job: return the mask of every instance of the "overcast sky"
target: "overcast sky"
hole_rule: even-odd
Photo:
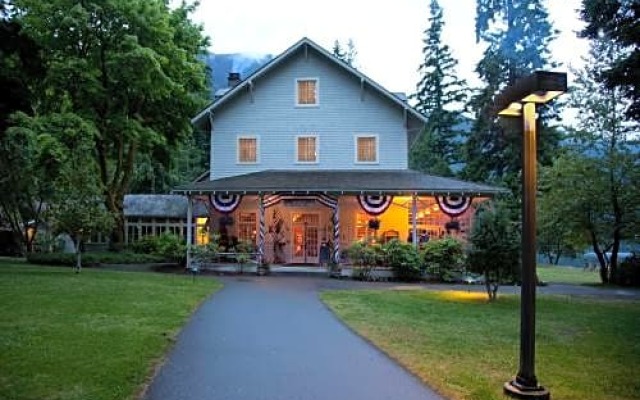
[[[423,31],[428,27],[429,5],[430,0],[396,0],[392,1],[342,0],[319,0],[311,2],[296,0],[249,0],[236,2],[227,0],[202,0],[194,19],[204,25],[206,33],[211,39],[211,50],[215,53],[252,53],[277,55],[305,36],[330,51],[336,38],[345,44],[349,38],[354,40],[357,50],[357,68],[390,91],[412,93],[418,80],[417,69],[422,59],[422,47]],[[480,84],[473,71],[483,49],[475,41],[474,27],[475,13],[475,0],[440,0],[445,18],[443,41],[451,47],[454,55],[459,61],[459,73],[474,85]],[[564,63],[562,70],[567,70],[568,65],[580,66],[580,56],[586,55],[587,45],[585,41],[577,38],[575,32],[583,27],[577,12],[581,0],[547,0],[552,24],[562,32],[552,47],[553,58]]]

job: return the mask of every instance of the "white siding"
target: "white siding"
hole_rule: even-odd
[[[211,166],[212,179],[270,169],[407,169],[407,136],[403,109],[382,97],[365,84],[364,94],[362,93],[359,79],[312,51],[306,56],[301,51],[263,77],[254,82],[252,94],[247,90],[216,109],[213,119]],[[358,134],[376,134],[379,139],[379,162],[375,164],[356,164],[355,159],[354,136]],[[318,107],[296,107],[295,79],[315,77],[319,81]],[[247,134],[260,136],[259,163],[244,165],[237,163],[237,136]],[[296,136],[309,134],[318,135],[319,157],[318,163],[304,164],[296,162]]]

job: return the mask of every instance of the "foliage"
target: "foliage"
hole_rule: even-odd
[[[520,263],[520,240],[515,228],[500,208],[491,208],[486,206],[477,210],[475,218],[469,238],[470,246],[467,257],[467,263],[469,271],[482,274],[484,276],[487,294],[491,302],[497,298],[497,291],[500,284],[506,281],[512,281],[517,277]]]
[[[45,142],[50,152],[56,156],[58,170],[52,179],[55,190],[47,209],[46,214],[50,228],[55,235],[68,234],[74,242],[77,257],[76,272],[81,270],[81,247],[90,234],[98,232],[105,233],[110,231],[113,225],[113,217],[105,208],[101,196],[103,188],[96,179],[97,169],[91,154],[93,150],[93,137],[96,133],[89,124],[74,114],[49,114],[41,117],[25,118],[20,128],[27,130],[31,130],[30,134],[37,136],[41,142]]]
[[[421,268],[420,256],[413,244],[400,242],[399,240],[394,239],[382,245],[382,252],[384,255],[384,264],[392,269],[396,278],[403,281],[413,281],[418,280],[421,276]]]
[[[3,90],[3,95],[0,99],[0,141],[9,125],[9,116],[18,111],[26,112],[30,110],[32,97],[37,88],[30,84],[32,80],[42,78],[45,72],[45,66],[40,56],[39,49],[34,41],[24,34],[22,27],[16,16],[14,0],[0,0],[0,86]]]
[[[191,250],[193,257],[197,260],[206,262],[216,258],[222,249],[220,243],[220,235],[215,234],[211,237],[209,243],[202,245],[198,245],[192,246]]]
[[[638,161],[638,141],[631,132],[638,132],[638,123],[624,122],[623,115],[626,105],[619,89],[608,89],[596,80],[610,65],[616,63],[621,53],[614,45],[604,40],[592,42],[589,60],[584,70],[576,72],[576,83],[570,94],[570,105],[579,110],[577,128],[569,131],[570,148],[565,155],[557,158],[553,165],[542,169],[540,209],[542,221],[553,226],[563,225],[563,230],[557,233],[568,243],[589,244],[598,258],[602,282],[607,283],[616,275],[617,257],[622,239],[633,237],[640,223],[640,211],[637,207],[640,189],[634,182],[640,181],[640,165]],[[604,255],[611,251],[611,259]]]
[[[236,261],[238,265],[240,275],[244,272],[244,265],[248,263],[251,259],[252,255],[255,251],[255,247],[252,242],[240,240],[233,248],[232,251],[235,252]]]
[[[37,44],[48,67],[45,78],[39,83],[47,89],[39,91],[37,112],[42,115],[58,112],[71,112],[81,118],[97,132],[92,138],[95,160],[99,169],[97,180],[104,188],[104,204],[115,220],[111,244],[123,243],[124,231],[123,200],[131,185],[136,162],[146,154],[155,160],[162,151],[169,151],[191,135],[189,117],[204,104],[207,93],[205,65],[197,58],[208,43],[202,36],[202,28],[188,19],[195,7],[185,3],[171,9],[168,2],[160,0],[103,1],[91,0],[80,2],[69,0],[15,0],[20,11],[18,21],[22,24],[25,34]]]
[[[494,181],[509,185],[517,200],[520,196],[520,174],[522,162],[522,122],[519,118],[503,119],[501,123],[492,108],[495,96],[518,79],[534,71],[556,66],[550,60],[549,43],[557,33],[551,26],[544,0],[478,0],[477,4],[476,21],[476,40],[486,43],[487,47],[482,58],[477,64],[476,71],[484,84],[470,100],[469,105],[475,115],[475,120],[468,140],[465,145],[465,154],[466,164],[462,174],[464,178],[475,181]],[[560,137],[557,130],[547,127],[546,120],[554,115],[553,109],[539,107],[542,122],[538,127],[538,161],[545,166],[553,159],[558,146]]]
[[[362,241],[356,241],[349,246],[346,250],[346,255],[351,261],[354,267],[355,267],[354,274],[357,278],[364,280],[368,280],[372,278],[372,273],[375,267],[381,263],[381,253],[378,245],[372,245]]]
[[[413,145],[410,155],[411,168],[430,173],[451,176],[450,165],[460,163],[459,144],[463,134],[460,130],[460,109],[466,98],[466,82],[457,77],[456,68],[458,62],[454,59],[448,46],[442,43],[443,12],[437,0],[431,0],[430,7],[429,27],[425,32],[423,52],[424,59],[418,70],[421,76],[416,88],[416,93],[412,96],[416,101],[416,108],[429,119],[425,129]]]
[[[83,262],[85,266],[92,266],[102,264],[141,264],[165,262],[165,258],[161,256],[123,251],[124,252],[89,252],[83,254]],[[47,265],[56,265],[75,266],[76,262],[76,255],[72,253],[38,253],[35,252],[27,254],[27,261],[32,264]]]
[[[422,250],[422,257],[426,272],[431,276],[441,281],[447,281],[454,276],[464,271],[464,251],[462,243],[458,240],[452,237],[446,237],[438,240],[431,240],[425,244]]]
[[[0,372],[3,382],[0,386],[0,399],[83,399],[100,400],[133,399],[138,397],[153,375],[158,362],[175,343],[175,336],[197,306],[222,285],[212,279],[191,280],[187,277],[174,275],[108,271],[88,268],[81,276],[69,274],[68,269],[3,263],[0,268]]]
[[[166,232],[156,236],[149,235],[142,238],[132,244],[131,247],[135,252],[160,256],[165,261],[184,263],[186,255],[186,243],[182,237],[171,233]]]
[[[624,260],[619,266],[613,279],[617,284],[628,286],[633,286],[640,287],[640,255],[637,254]]]
[[[604,82],[609,90],[617,88],[627,99],[625,115],[629,118],[640,122],[640,34],[640,5],[639,1],[617,0],[582,0],[581,17],[587,24],[581,33],[582,36],[595,40],[603,40],[620,48],[623,53],[616,62],[611,64],[596,78],[600,82]]]
[[[321,298],[340,319],[418,377],[445,398],[460,400],[506,400],[502,389],[506,377],[511,376],[518,367],[520,303],[518,295],[503,295],[498,301],[488,304],[484,295],[468,287],[465,291],[382,290],[322,291]],[[638,374],[627,374],[622,371],[636,370],[640,354],[638,342],[638,322],[640,318],[640,301],[629,299],[620,300],[604,299],[599,296],[539,296],[536,301],[537,337],[536,370],[540,383],[550,388],[554,399],[571,400],[638,400]]]
[[[356,64],[357,50],[354,41],[350,38],[347,43],[346,51],[337,39],[335,40],[333,49],[332,50],[332,54],[337,58],[343,61],[351,67],[356,68]]]

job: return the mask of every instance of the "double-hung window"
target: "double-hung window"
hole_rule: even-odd
[[[355,140],[355,159],[356,163],[378,163],[379,159],[378,152],[378,135],[356,135]]]
[[[300,78],[296,80],[296,106],[317,106],[319,102],[318,93],[318,78]]]
[[[237,144],[237,159],[238,163],[245,164],[252,164],[258,162],[258,138],[254,136],[239,136]]]
[[[318,163],[318,140],[317,136],[309,135],[303,136],[296,136],[296,161],[300,163]]]

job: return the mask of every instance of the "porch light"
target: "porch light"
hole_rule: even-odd
[[[559,96],[567,90],[567,73],[538,71],[517,81],[495,98],[496,115],[508,117],[523,117],[523,170],[522,231],[522,260],[520,351],[520,364],[516,378],[504,384],[504,392],[509,396],[522,399],[550,399],[550,392],[538,383],[535,373],[535,307],[536,285],[536,205],[535,201],[536,189],[536,104],[543,104]]]

